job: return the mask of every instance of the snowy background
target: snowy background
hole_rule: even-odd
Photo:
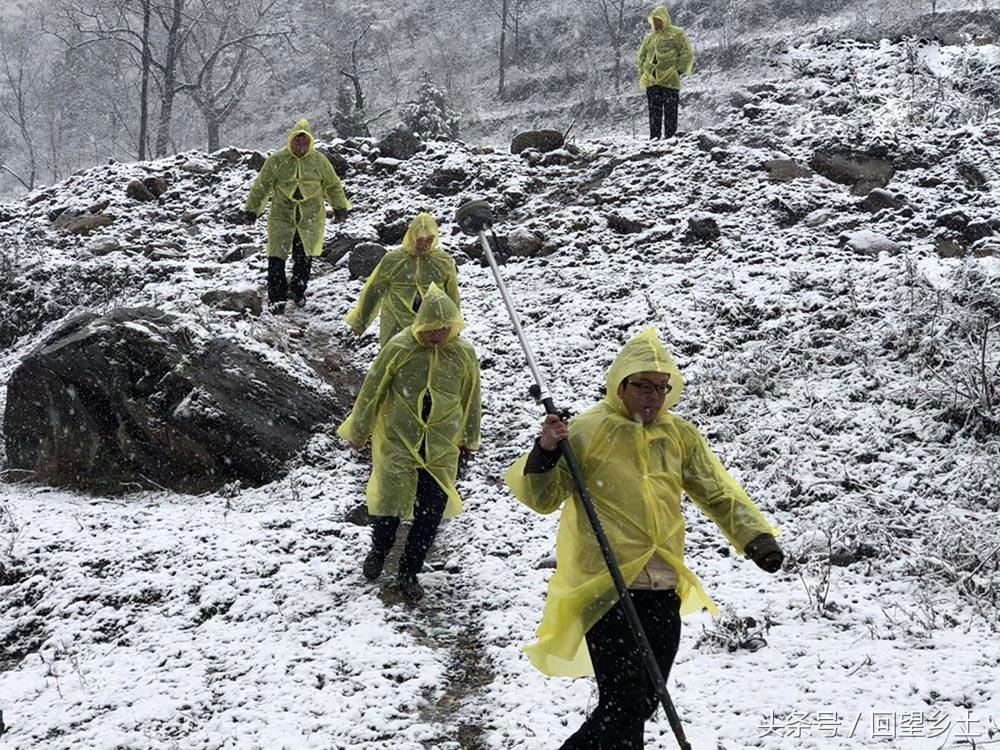
[[[536,433],[541,414],[527,395],[530,380],[491,277],[450,221],[464,199],[485,196],[498,215],[497,234],[537,246],[535,257],[514,257],[502,268],[557,401],[578,412],[598,400],[607,367],[628,337],[656,324],[689,383],[678,412],[694,421],[783,535],[787,565],[772,577],[733,555],[716,528],[690,508],[688,560],[724,613],[688,617],[669,687],[694,748],[986,748],[1000,741],[998,610],[1000,575],[1000,206],[996,98],[970,85],[1000,71],[997,45],[846,41],[804,43],[776,55],[766,79],[732,91],[710,125],[656,145],[621,134],[576,141],[572,149],[521,158],[500,149],[434,141],[408,161],[380,160],[364,138],[326,144],[351,165],[343,177],[357,211],[328,234],[372,241],[387,226],[429,209],[442,223],[443,245],[458,257],[468,338],[480,354],[484,391],[483,448],[460,485],[467,512],[443,526],[423,577],[428,597],[416,606],[401,603],[390,574],[374,586],[359,575],[370,532],[348,519],[363,494],[369,466],[325,429],[317,433],[280,480],[258,489],[233,485],[196,497],[149,490],[103,498],[40,486],[11,471],[0,494],[0,745],[15,748],[555,748],[573,732],[597,698],[592,681],[545,679],[520,654],[540,620],[557,518],[535,516],[511,499],[499,477]],[[44,336],[73,311],[150,303],[302,372],[328,349],[345,349],[362,372],[378,350],[374,333],[356,341],[341,320],[361,289],[342,264],[316,263],[308,308],[279,318],[219,312],[200,302],[205,291],[263,287],[265,262],[261,254],[223,264],[231,249],[263,243],[263,230],[229,222],[255,174],[239,151],[92,167],[0,207],[2,384]],[[896,165],[890,206],[870,206],[844,186],[810,172],[790,183],[772,180],[764,162],[785,157],[802,165],[834,145],[878,155]],[[49,217],[106,201],[111,223],[87,235],[66,235]],[[164,201],[140,205],[123,194],[128,180],[168,176],[172,189]],[[648,725],[647,747],[676,746],[662,713]]]

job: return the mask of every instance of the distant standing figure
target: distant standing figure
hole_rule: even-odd
[[[679,94],[681,86],[681,75],[690,75],[693,65],[693,54],[691,46],[683,30],[672,25],[667,8],[663,5],[657,6],[648,19],[651,29],[640,45],[637,58],[637,66],[640,79],[640,88],[646,92],[649,110],[650,138],[655,139],[673,137],[677,129]]]
[[[332,206],[337,223],[345,222],[351,205],[346,196],[340,180],[328,159],[314,149],[314,138],[307,120],[301,118],[290,133],[287,146],[267,158],[249,193],[244,210],[244,221],[254,223],[271,201],[268,222],[268,307],[274,315],[283,313],[289,294],[289,285],[285,270],[286,260],[290,254],[293,260],[292,278],[290,288],[292,300],[299,307],[304,307],[313,258],[322,254],[326,219],[324,199]]]

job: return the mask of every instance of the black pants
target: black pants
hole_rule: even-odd
[[[435,536],[447,503],[447,496],[430,474],[421,468],[417,476],[417,486],[413,521],[399,565],[399,575],[404,576],[416,575],[421,569]],[[393,546],[401,519],[391,516],[376,516],[372,518],[373,528],[373,546],[386,552]]]
[[[292,245],[292,267],[291,292],[293,299],[304,297],[311,271],[312,258],[304,253],[303,242],[296,231]],[[286,276],[286,259],[275,257],[268,257],[268,300],[270,304],[285,302],[288,298],[289,286]]]
[[[661,130],[664,138],[669,138],[675,135],[677,128],[679,94],[677,90],[661,86],[649,86],[646,90],[649,110],[650,138],[655,139],[661,138]]]
[[[647,673],[643,657],[629,627],[620,601],[590,629],[586,638],[599,690],[598,705],[577,732],[562,745],[562,750],[642,750],[645,723],[654,713],[658,705],[658,698],[652,682]],[[665,680],[669,673],[678,649],[681,627],[679,598],[674,590],[630,591],[639,617]]]

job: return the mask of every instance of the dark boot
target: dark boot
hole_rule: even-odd
[[[363,564],[362,572],[365,578],[370,581],[374,581],[378,579],[382,573],[389,550],[380,548],[373,546],[366,557]]]
[[[397,578],[399,587],[401,592],[405,598],[413,602],[421,600],[424,596],[424,590],[414,574],[408,574],[400,571]]]

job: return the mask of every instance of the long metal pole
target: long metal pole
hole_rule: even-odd
[[[565,440],[560,443],[562,455],[566,462],[618,593],[630,626],[643,655],[646,667],[680,748],[684,750],[691,750],[678,715],[667,690],[665,681],[621,573],[569,442]],[[480,230],[478,234],[484,253],[498,287],[538,389],[537,398],[543,404],[547,414],[558,414],[552,399],[548,394],[533,354],[493,254],[484,230]]]

